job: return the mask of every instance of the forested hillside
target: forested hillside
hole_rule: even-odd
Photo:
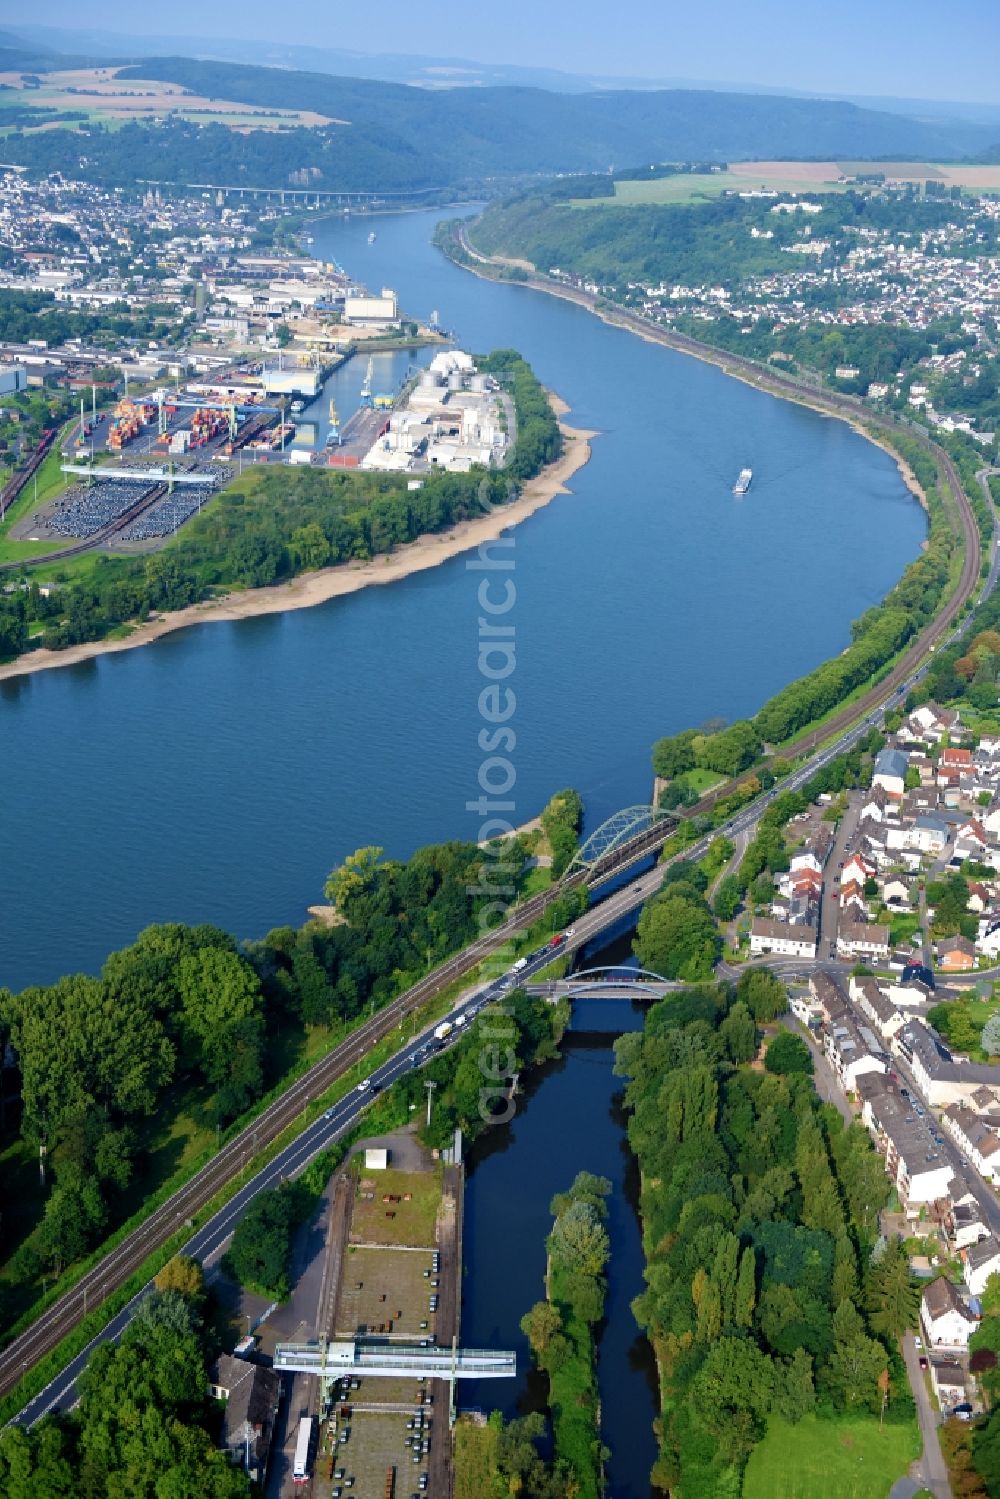
[[[570,95],[523,87],[430,90],[377,81],[186,58],[147,58],[122,71],[124,77],[168,80],[202,95],[260,106],[314,110],[336,123],[322,129],[240,133],[219,125],[131,125],[117,132],[89,127],[82,142],[74,132],[11,133],[5,140],[5,158],[41,170],[80,170],[96,181],[125,184],[145,177],[287,186],[291,173],[309,169],[315,188],[396,190],[451,186],[534,173],[604,171],[616,164],[654,160],[724,160],[788,156],[952,158],[988,145],[980,128],[930,124],[841,102],[690,90],[610,91]]]

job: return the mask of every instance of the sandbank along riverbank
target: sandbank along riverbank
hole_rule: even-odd
[[[558,418],[565,448],[557,460],[524,485],[517,500],[490,513],[461,522],[445,531],[428,534],[366,562],[344,564],[302,574],[286,583],[234,592],[157,616],[133,628],[126,637],[87,642],[58,651],[38,648],[0,667],[0,680],[71,665],[100,656],[150,644],[170,633],[194,625],[213,622],[233,622],[257,616],[311,607],[374,585],[386,585],[435,566],[498,537],[561,495],[569,494],[568,483],[588,461],[595,432],[571,426],[563,419],[570,408],[551,391],[548,396]]]

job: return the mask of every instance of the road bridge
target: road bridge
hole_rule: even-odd
[[[548,999],[590,997],[631,999],[642,998],[653,1000],[661,999],[669,992],[689,986],[679,981],[672,981],[650,971],[623,965],[612,966],[578,971],[563,978],[526,986],[528,993]]]
[[[441,193],[444,189],[440,187],[390,192],[352,191],[306,187],[288,187],[233,184],[179,182],[153,179],[136,179],[140,186],[157,188],[171,193],[208,192],[227,197],[297,202],[305,205],[327,203],[342,207],[376,208],[387,209],[396,206],[415,206]]]

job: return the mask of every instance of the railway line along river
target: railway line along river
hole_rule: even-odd
[[[590,463],[572,478],[572,493],[536,512],[513,531],[517,692],[514,822],[532,817],[558,786],[579,786],[591,821],[650,795],[649,748],[655,737],[718,715],[735,720],[794,677],[845,647],[851,621],[882,596],[919,549],[926,523],[889,457],[842,423],[755,391],[701,362],[651,345],[563,301],[473,277],[447,261],[430,243],[437,212],[384,217],[370,246],[367,219],[330,219],[314,227],[316,255],[335,258],[370,285],[394,285],[408,311],[426,317],[434,307],[466,348],[517,347],[570,406],[570,423],[599,431]],[[477,837],[481,818],[465,806],[479,795],[478,575],[458,557],[394,584],[294,612],[189,628],[142,648],[0,683],[0,735],[5,791],[0,840],[3,885],[0,981],[16,988],[74,969],[91,970],[151,920],[213,921],[244,936],[302,917],[329,868],[359,844],[378,843],[395,855],[444,837]],[[730,493],[734,477],[748,463],[755,470],[752,491],[740,501]],[[342,417],[361,371],[343,370]]]

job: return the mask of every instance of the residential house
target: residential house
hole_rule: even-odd
[[[942,1114],[942,1121],[959,1147],[983,1177],[996,1185],[1000,1180],[1000,1136],[990,1124],[965,1105],[956,1103],[947,1107]]]
[[[946,1224],[949,1240],[954,1250],[961,1250],[989,1237],[989,1229],[984,1213],[977,1200],[971,1192],[962,1195],[960,1199],[952,1202],[946,1218]]]
[[[869,914],[863,888],[856,880],[852,880],[841,886],[839,904],[848,921],[857,924],[862,924],[866,922]]]
[[[875,867],[856,852],[846,861],[840,878],[842,886],[852,882],[856,883],[863,888],[867,880],[875,875]]]
[[[968,1400],[968,1391],[963,1366],[955,1359],[932,1356],[930,1360],[930,1378],[932,1388],[942,1412],[949,1415],[958,1405],[963,1404]]]
[[[789,996],[789,1009],[796,1018],[811,1031],[817,1031],[823,1020],[823,1012],[817,1003],[811,998],[798,992],[792,992]]]
[[[949,746],[943,749],[939,760],[939,764],[942,768],[963,771],[971,769],[973,765],[973,753],[968,749]]]
[[[1000,838],[1000,800],[995,800],[985,812],[978,817],[978,821],[992,841]]]
[[[962,1250],[961,1256],[963,1264],[965,1282],[972,1296],[981,1297],[991,1276],[1000,1272],[1000,1244],[992,1235]]]
[[[935,1202],[947,1195],[953,1172],[946,1154],[936,1146],[924,1120],[914,1114],[909,1103],[901,1097],[889,1077],[871,1072],[858,1077],[857,1091],[862,1103],[862,1119],[886,1160],[886,1168],[910,1217],[916,1217],[921,1206]]]
[[[911,713],[904,724],[904,730],[907,737],[928,744],[936,744],[946,735],[951,733],[959,724],[958,712],[942,709],[931,703],[920,706]]]
[[[954,1285],[942,1275],[926,1287],[921,1300],[920,1321],[927,1348],[966,1349],[970,1338],[978,1325],[978,1321]]]
[[[941,939],[937,944],[938,965],[943,972],[968,972],[976,967],[976,947],[970,940],[961,935]]]
[[[911,851],[920,854],[939,854],[944,851],[948,841],[950,829],[948,824],[941,814],[928,812],[919,814],[912,821],[895,825],[887,825],[885,830],[886,848],[891,851]]]
[[[973,818],[960,823],[956,831],[956,836],[954,857],[963,860],[972,860],[981,861],[991,846],[990,838],[980,820]]]
[[[243,1467],[253,1481],[263,1486],[281,1391],[281,1377],[271,1369],[223,1353],[209,1370],[209,1385],[211,1396],[226,1403],[219,1444],[235,1464]]]
[[[969,910],[981,916],[993,903],[993,898],[989,889],[986,885],[978,881],[969,881],[968,886],[968,894],[967,903]]]
[[[845,1093],[856,1092],[858,1078],[866,1073],[874,1072],[885,1073],[888,1069],[888,1060],[879,1039],[867,1024],[859,1023],[848,1013],[829,1025],[824,1035],[824,1050]]]
[[[997,1082],[997,1069],[988,1065],[954,1059],[940,1036],[920,1019],[914,1018],[896,1036],[894,1047],[908,1062],[921,1093],[933,1107],[942,1107],[968,1099],[984,1084],[988,1086]]]
[[[755,918],[751,925],[750,948],[751,955],[776,954],[799,957],[816,958],[817,934],[815,926],[804,924],[794,925],[765,918]]]
[[[933,992],[929,986],[921,980],[912,977],[908,977],[898,983],[890,983],[887,990],[888,997],[900,1007],[910,1010],[923,1008],[933,1001]]]
[[[901,800],[904,794],[906,773],[908,766],[908,756],[905,751],[887,746],[880,751],[875,760],[872,782],[873,787],[881,786],[892,799]]]
[[[894,815],[896,805],[882,786],[874,786],[867,791],[863,793],[859,821],[869,818],[876,822],[881,823],[889,816]]]
[[[885,905],[904,912],[912,910],[911,894],[912,890],[911,881],[898,874],[889,874],[883,878],[881,889],[882,899]]]
[[[975,944],[976,951],[979,955],[992,959],[1000,958],[1000,914],[993,912],[987,917],[980,920]]]
[[[843,955],[879,961],[887,961],[889,956],[889,927],[882,925],[873,925],[848,921],[841,921],[838,928],[837,945],[839,952]]]
[[[891,1040],[906,1023],[906,1017],[901,1010],[882,989],[877,980],[870,976],[852,976],[849,986],[850,999],[876,1028],[884,1040]]]
[[[1000,1076],[995,1085],[981,1085],[971,1096],[969,1101],[979,1116],[1000,1130]]]
[[[827,1023],[845,1013],[849,1013],[847,997],[838,983],[824,971],[818,970],[811,975],[809,981],[809,991]]]

